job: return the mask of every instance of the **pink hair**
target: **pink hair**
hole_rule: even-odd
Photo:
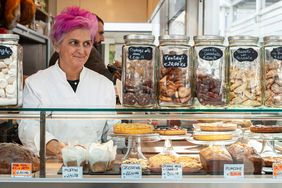
[[[53,43],[57,43],[61,41],[64,34],[65,34],[75,29],[86,29],[90,30],[92,42],[93,41],[98,29],[98,23],[96,15],[88,11],[75,6],[71,6],[73,7],[68,7],[61,12],[60,14],[55,17],[54,24],[53,24],[50,36]]]

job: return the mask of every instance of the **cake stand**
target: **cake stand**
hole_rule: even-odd
[[[217,145],[229,145],[234,143],[240,138],[238,137],[233,137],[232,139],[228,140],[216,140],[210,141],[196,140],[192,137],[188,137],[190,138],[186,139],[187,141],[197,145],[210,145],[208,146]]]
[[[192,136],[190,135],[192,134],[186,134],[184,135],[159,135],[160,139],[165,141],[164,144],[163,151],[160,153],[164,154],[168,154],[177,155],[172,145],[172,140],[181,140],[186,139]]]
[[[147,160],[145,156],[143,155],[141,147],[141,141],[151,141],[149,142],[159,141],[159,135],[157,134],[113,134],[110,136],[115,137],[123,137],[128,139],[128,142],[127,151],[125,155],[122,159],[122,160],[126,160],[130,158],[143,159]]]

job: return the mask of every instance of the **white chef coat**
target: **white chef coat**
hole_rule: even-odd
[[[67,80],[66,75],[56,62],[56,64],[31,76],[26,79],[23,95],[23,108],[115,108],[116,101],[114,87],[111,81],[105,77],[85,67],[82,70],[80,74],[79,83],[75,93]],[[89,144],[93,142],[99,142],[104,131],[104,132],[112,128],[106,120],[46,120],[46,145],[51,139],[56,139],[67,144]],[[39,120],[21,120],[19,126],[19,137],[22,143],[29,148],[35,153],[39,152],[40,135],[39,128]],[[61,112],[52,112],[56,114]],[[77,114],[79,112],[72,112]],[[72,113],[70,112],[63,112],[66,113]]]

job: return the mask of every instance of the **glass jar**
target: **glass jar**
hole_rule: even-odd
[[[159,47],[159,67],[157,78],[158,76],[158,102],[160,106],[192,106],[192,83],[191,85],[192,77],[192,64],[190,56],[191,52],[191,48],[188,44],[189,40],[189,37],[182,35],[165,35],[159,37],[160,44]]]
[[[0,34],[0,106],[7,106],[11,105],[13,106],[17,105],[18,106],[22,105],[22,58],[22,52],[19,47],[18,43],[19,37],[18,35],[10,34]]]
[[[230,106],[235,107],[253,107],[260,106],[262,102],[261,83],[262,76],[261,72],[260,53],[258,44],[258,37],[248,36],[232,36],[228,38],[229,44],[229,48],[228,52],[229,56],[229,67],[228,71],[229,79],[229,102]]]
[[[264,42],[263,53],[263,73],[264,103],[266,106],[273,107],[282,107],[282,36],[267,36],[263,38]]]
[[[155,38],[153,35],[138,35],[132,34],[124,36],[125,44],[123,47],[123,59],[122,90],[122,102],[123,106],[132,107],[154,107],[156,104],[156,96],[155,79],[156,81],[155,70],[156,48],[153,43]]]
[[[226,65],[224,56],[226,47],[223,45],[224,37],[218,36],[206,35],[208,36],[195,36],[194,39],[195,44],[194,49],[194,58],[195,63],[194,67],[195,87],[195,105],[206,106],[221,107],[226,105],[226,73],[225,69]]]

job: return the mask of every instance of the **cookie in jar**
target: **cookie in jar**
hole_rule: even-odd
[[[156,51],[155,47],[153,43],[155,37],[151,35],[134,35],[132,34],[124,36],[125,44],[123,47],[123,63],[122,86],[122,102],[123,106],[130,107],[154,107],[156,104],[156,93],[155,82],[156,78],[155,73],[155,67]]]
[[[227,78],[225,69],[226,67],[225,56],[224,56],[226,48],[223,44],[225,38],[220,36],[207,35],[205,36],[195,36],[194,39],[195,44],[194,49],[194,61],[195,95],[195,106],[216,107],[224,107],[227,101],[226,94],[226,86]]]
[[[188,44],[189,40],[189,37],[182,35],[165,35],[159,37],[160,44],[158,50],[159,48],[159,57],[158,82],[158,103],[160,107],[173,107],[192,106],[192,62],[190,56],[191,52],[191,48]]]
[[[282,36],[267,36],[263,38],[264,42],[263,51],[263,75],[264,101],[264,105],[268,106],[269,107],[282,107]]]
[[[260,50],[258,44],[258,37],[248,36],[232,36],[228,38],[229,44],[229,48],[228,52],[229,56],[229,68],[228,72],[229,78],[229,105],[232,107],[256,107],[262,105],[262,84],[261,82],[262,78],[261,69],[260,54]]]

